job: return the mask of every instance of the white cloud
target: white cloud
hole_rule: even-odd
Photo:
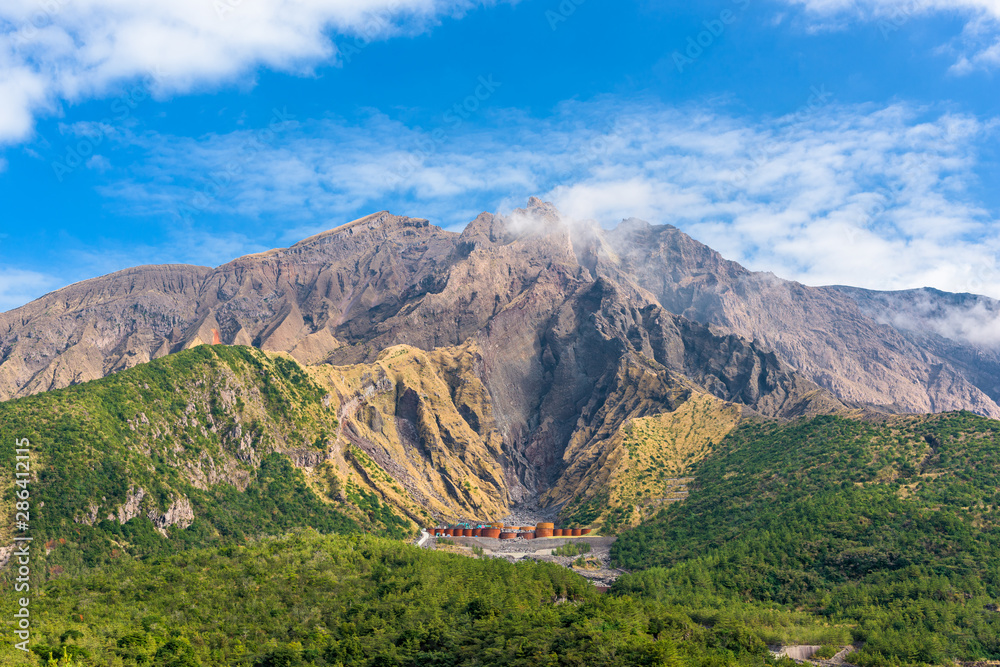
[[[976,199],[978,147],[995,143],[1000,123],[899,105],[884,108],[813,105],[787,117],[754,123],[703,108],[631,107],[613,99],[601,102],[566,104],[546,122],[504,112],[500,130],[458,128],[438,136],[377,116],[357,128],[326,121],[304,122],[288,129],[247,159],[244,147],[252,130],[201,139],[147,135],[119,137],[148,154],[143,168],[131,167],[103,191],[127,212],[167,217],[181,209],[192,213],[193,225],[239,218],[242,232],[261,240],[247,225],[270,231],[279,220],[284,230],[272,239],[286,244],[368,212],[387,208],[455,229],[482,210],[509,210],[534,194],[556,203],[569,216],[612,225],[629,216],[675,225],[746,266],[812,284],[848,284],[885,290],[928,286],[1000,297],[997,260],[1000,250],[1000,221]]]
[[[957,59],[950,70],[957,74],[966,74],[977,69],[990,69],[1000,66],[1000,0],[782,0],[788,4],[805,8],[810,17],[809,29],[843,29],[849,26],[843,21],[844,17],[853,17],[874,23],[880,32],[888,39],[914,18],[935,13],[957,14],[964,17],[967,22],[962,34],[944,48],[956,53]]]
[[[1000,348],[1000,302],[980,298],[956,304],[949,304],[943,299],[931,299],[929,294],[917,293],[909,300],[893,304],[893,308],[887,310],[882,319],[899,328],[920,331],[930,331],[947,338],[987,348]]]
[[[151,93],[162,96],[249,75],[257,65],[301,74],[317,64],[337,59],[338,51],[362,48],[373,40],[420,32],[445,15],[456,15],[480,3],[473,0],[112,0],[4,0],[0,10],[0,144],[21,140],[30,134],[36,114],[57,112],[61,104],[104,94],[114,84],[142,77],[151,78]]]
[[[55,277],[32,271],[6,268],[0,268],[0,312],[4,312],[22,305],[41,296],[59,285],[59,281]]]
[[[86,165],[89,168],[101,172],[105,172],[111,168],[111,163],[107,158],[101,155],[93,155],[87,160]]]

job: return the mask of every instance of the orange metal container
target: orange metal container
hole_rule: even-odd
[[[536,528],[535,533],[535,538],[544,538],[553,536],[553,529]]]
[[[552,534],[556,537],[560,537],[564,535],[564,530],[562,529],[554,529]]]
[[[503,540],[506,539],[513,539],[517,537],[517,533],[511,532],[501,532],[499,535],[499,539]]]
[[[581,536],[582,534],[582,529],[572,529],[571,534],[572,532],[572,536]]]
[[[518,532],[518,537],[528,540],[536,538],[535,537],[535,533],[533,532],[520,532],[519,534]]]
[[[481,535],[482,529],[476,528],[472,530],[472,536],[475,537],[480,537]]]
[[[537,524],[536,529],[540,528],[541,529],[554,529],[554,523],[548,522],[550,523],[539,523]]]
[[[583,535],[587,535],[592,532],[592,529],[588,528],[581,529],[582,532],[580,533]]]
[[[496,528],[491,528],[487,529],[482,529],[482,537],[497,538],[501,535],[501,530]]]

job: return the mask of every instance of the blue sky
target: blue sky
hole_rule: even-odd
[[[1000,2],[996,0],[725,0],[695,3],[580,0],[477,3],[458,0],[184,0],[173,2],[97,0],[12,1],[0,8],[0,191],[4,223],[0,228],[0,310],[13,308],[62,285],[142,263],[220,264],[241,254],[283,245],[380,209],[411,215],[457,231],[481,211],[509,211],[534,194],[555,202],[567,216],[613,225],[626,216],[674,224],[743,264],[810,284],[846,283],[885,290],[924,286],[1000,296],[998,221],[1000,217]]]

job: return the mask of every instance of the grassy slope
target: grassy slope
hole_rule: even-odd
[[[877,424],[827,416],[789,424],[746,424],[732,433],[698,469],[693,493],[684,504],[669,507],[654,520],[625,535],[615,544],[613,555],[625,568],[653,568],[619,580],[617,590],[695,606],[723,608],[735,601],[774,603],[812,610],[836,622],[856,624],[855,636],[868,644],[852,661],[865,665],[936,662],[951,658],[1000,658],[1000,615],[985,608],[1000,598],[1000,492],[1000,423],[965,413],[925,417],[899,417]]]
[[[713,451],[713,447],[735,427],[740,417],[740,408],[705,394],[694,394],[674,411],[626,421],[608,443],[600,443],[609,454],[599,459],[599,465],[606,469],[598,474],[592,470],[589,476],[590,496],[579,496],[562,511],[569,527],[596,525],[602,533],[608,534],[636,525],[653,514],[663,505],[685,498],[689,471]]]
[[[358,408],[342,413],[349,453],[355,457],[353,471],[380,483],[383,493],[411,516],[432,524],[428,510],[441,521],[474,518],[495,520],[507,515],[507,492],[500,435],[493,422],[488,393],[472,370],[475,348],[471,343],[459,347],[439,348],[430,353],[403,344],[384,349],[375,363],[340,367],[322,366],[308,368],[315,381]],[[413,430],[405,435],[398,430],[401,417]]]
[[[644,570],[620,579],[611,597],[601,598],[573,574],[549,567],[451,559],[380,540],[302,535],[276,542],[254,538],[309,525],[323,532],[355,531],[361,525],[399,531],[395,515],[372,494],[347,482],[346,505],[323,499],[324,475],[307,477],[276,451],[318,452],[336,436],[336,403],[294,363],[247,348],[201,347],[85,385],[0,404],[3,456],[13,461],[13,437],[32,438],[37,479],[32,485],[32,534],[52,552],[35,551],[32,571],[49,580],[40,587],[36,639],[87,656],[82,664],[317,664],[369,665],[582,664],[764,664],[764,642],[842,643],[858,638],[868,643],[851,661],[867,667],[1000,657],[1000,614],[987,610],[1000,596],[1000,492],[1000,423],[967,414],[893,418],[877,424],[827,416],[788,424],[751,422],[707,439],[684,414],[637,419],[616,449],[638,464],[622,468],[620,491],[646,496],[665,479],[698,461],[691,496],[621,537],[612,554],[626,567]],[[150,518],[187,498],[197,517],[190,527],[157,533]],[[145,492],[137,517],[124,524],[109,519],[141,487]],[[4,665],[23,658],[4,643]],[[91,504],[99,505],[96,524],[86,524]],[[552,605],[562,595],[577,602]]]

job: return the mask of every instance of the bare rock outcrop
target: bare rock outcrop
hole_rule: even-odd
[[[605,233],[606,246],[599,252],[597,272],[616,281],[631,282],[650,292],[665,309],[694,321],[716,326],[764,345],[806,377],[848,402],[879,406],[889,411],[928,412],[968,409],[993,418],[1000,417],[1000,387],[993,376],[976,370],[976,360],[997,358],[998,349],[967,340],[935,341],[925,335],[933,331],[927,320],[909,319],[884,317],[886,298],[899,306],[901,300],[889,293],[831,287],[810,287],[766,273],[751,272],[669,225],[654,225],[632,219]],[[927,297],[947,302],[947,295],[938,292]]]
[[[175,265],[140,267],[69,286],[0,316],[0,400],[87,381],[183,348],[212,341],[212,329],[219,329],[223,343],[254,345],[266,350],[288,352],[304,363],[373,361],[384,347],[403,343],[424,349],[459,345],[489,328],[510,330],[519,317],[505,313],[506,325],[495,320],[512,305],[523,318],[552,316],[578,284],[604,278],[636,308],[652,306],[750,340],[845,402],[880,406],[884,410],[917,412],[965,409],[1000,418],[1000,388],[994,371],[1000,370],[1000,341],[941,336],[939,312],[976,297],[924,291],[917,295],[926,317],[903,317],[912,313],[915,297],[844,288],[810,287],[747,270],[672,227],[628,219],[612,230],[565,221],[552,206],[533,198],[527,207],[505,217],[482,213],[458,235],[420,220],[378,212],[286,248],[243,257],[215,269]],[[979,304],[996,330],[996,310]],[[523,415],[504,428],[517,429]]]

